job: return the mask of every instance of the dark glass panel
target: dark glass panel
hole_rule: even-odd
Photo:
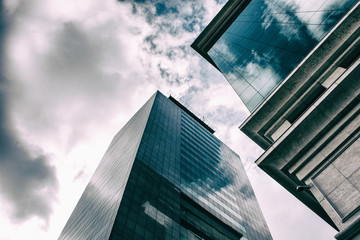
[[[208,53],[251,112],[272,92],[267,89],[274,90],[298,65],[306,56],[341,19],[356,2],[356,0],[321,0],[317,1],[279,0],[275,1],[265,0],[258,0],[256,1],[251,1],[248,5],[210,50]],[[252,65],[258,65],[262,70],[259,71],[273,70],[274,74],[268,75],[273,81],[264,80],[263,85],[267,84],[266,90],[259,91],[259,82],[254,81],[259,73],[255,72],[249,70]],[[244,85],[255,83],[258,85],[245,88],[251,91],[252,96],[249,96],[249,91],[244,92],[245,87],[238,83],[235,84],[234,75],[239,81],[248,82]],[[269,87],[269,83],[274,84]],[[257,89],[254,93],[253,89]]]

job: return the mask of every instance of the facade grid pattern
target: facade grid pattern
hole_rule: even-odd
[[[150,113],[145,115],[148,119],[142,119],[140,125],[146,124],[142,134],[140,134],[141,140],[137,149],[133,152],[134,158],[127,180],[117,183],[126,187],[119,201],[118,209],[110,210],[117,216],[109,218],[112,225],[109,238],[91,238],[94,239],[167,239],[171,240],[220,239],[226,240],[245,239],[251,240],[262,239],[272,239],[238,155],[231,150],[198,122],[173,102],[159,92],[155,94]],[[90,222],[98,222],[97,216],[92,214]],[[77,238],[71,239],[84,239],[81,231]],[[111,145],[118,149],[117,143]],[[123,170],[116,169],[120,174]]]
[[[240,97],[249,110],[253,112],[271,93],[299,64],[310,52],[330,31],[354,5],[358,0],[321,0],[313,2],[306,0],[278,0],[274,1],[264,0],[252,0],[208,52],[208,54]]]

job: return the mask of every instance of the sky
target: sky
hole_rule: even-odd
[[[206,0],[137,0],[133,1],[57,0],[42,1],[38,0],[2,0],[0,4],[0,227],[0,239],[56,239],[59,235],[112,138],[155,91],[159,90],[167,96],[172,95],[216,130],[215,135],[240,155],[274,240],[329,240],[336,234],[334,230],[257,167],[254,162],[263,151],[239,130],[238,126],[249,116],[249,112],[221,74],[191,49],[190,45],[221,8],[226,1]]]

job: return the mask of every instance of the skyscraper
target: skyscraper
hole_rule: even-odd
[[[240,129],[266,151],[257,161],[257,165],[333,227],[340,231],[335,237],[343,240],[360,238],[360,155],[359,150],[360,112],[360,63],[359,59],[360,47],[360,4],[358,0],[322,0],[318,1],[298,0],[230,0],[191,46],[222,72],[252,114],[241,124]]]
[[[251,113],[276,89],[297,66],[349,11],[359,0],[321,0],[314,2],[307,0],[230,0],[193,43],[192,47],[217,68],[221,71]]]
[[[207,125],[172,97],[167,98],[158,91],[147,102],[115,136],[62,232],[59,239],[225,239],[260,239],[264,240],[272,239],[240,159],[235,153],[213,135],[214,131]]]

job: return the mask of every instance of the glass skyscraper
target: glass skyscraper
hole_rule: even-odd
[[[265,240],[272,239],[239,156],[213,135],[213,130],[172,97],[167,98],[158,91],[148,101],[115,136],[62,232],[59,239],[172,239],[190,240],[199,239],[231,239]]]
[[[315,1],[303,0],[230,0],[199,37],[192,46],[210,62],[221,71],[251,113],[272,93],[314,48],[347,13],[359,0],[319,0]]]

